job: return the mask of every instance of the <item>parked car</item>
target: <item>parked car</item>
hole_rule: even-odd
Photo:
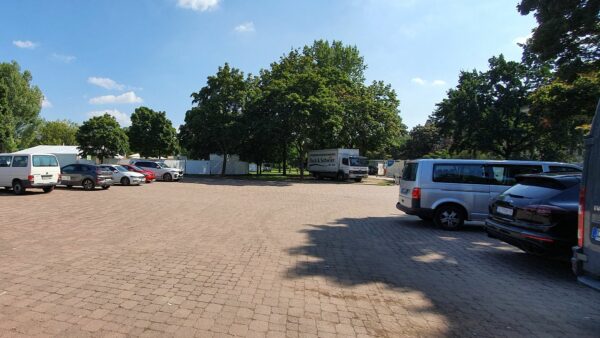
[[[368,168],[368,175],[377,175],[378,171],[378,167],[373,165],[369,165]]]
[[[591,132],[586,136],[585,141],[584,167],[579,200],[578,235],[577,245],[573,247],[572,268],[579,281],[600,290],[600,101],[599,103],[592,124]]]
[[[60,184],[68,187],[69,188],[75,186],[81,186],[86,190],[94,190],[95,187],[100,187],[105,190],[110,188],[113,183],[112,176],[112,172],[95,165],[83,164],[71,164],[61,168],[61,179]]]
[[[145,175],[143,174],[130,171],[123,167],[119,165],[101,165],[98,167],[112,172],[112,178],[115,183],[118,182],[122,185],[139,185],[145,181]]]
[[[485,222],[486,231],[490,237],[496,238],[520,248],[529,253],[555,255],[568,257],[571,251],[571,247],[577,243],[577,228],[578,198],[581,179],[581,173],[572,174],[566,173],[555,173],[551,174],[540,174],[524,175],[516,177],[518,183],[493,199],[489,207],[489,215]]]
[[[54,155],[48,154],[40,154],[34,153],[30,154],[22,153],[15,153],[11,154],[0,154],[0,187],[5,187],[7,190],[12,189],[15,195],[22,195],[28,188],[40,188],[46,193],[51,192],[60,179],[60,170],[58,160]]]
[[[163,180],[168,182],[181,179],[183,176],[183,171],[179,169],[173,168],[168,167],[166,164],[152,161],[144,160],[133,160],[129,163],[138,167],[144,169],[152,171],[155,175],[157,180]]]
[[[571,164],[551,162],[521,161],[460,160],[444,159],[421,159],[407,162],[401,177],[397,208],[407,214],[415,215],[425,220],[432,220],[439,226],[448,230],[454,230],[460,228],[466,220],[483,221],[488,217],[489,201],[516,183],[516,176],[522,174],[563,171],[574,172],[581,172],[581,168]]]
[[[120,165],[130,171],[142,174],[145,176],[145,182],[148,183],[155,181],[156,177],[154,173],[152,171],[143,169],[138,167],[134,165],[126,164]]]

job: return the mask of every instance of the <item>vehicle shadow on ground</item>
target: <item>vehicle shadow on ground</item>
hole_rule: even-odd
[[[354,182],[349,181],[345,182],[341,182],[333,180],[316,180],[311,177],[307,177],[303,180],[292,178],[286,179],[282,178],[270,179],[266,177],[262,178],[254,178],[246,176],[234,177],[229,176],[223,177],[214,176],[196,177],[186,177],[178,182],[184,184],[199,184],[212,185],[235,186],[264,186],[283,187],[290,186],[293,184],[357,184]]]
[[[424,315],[443,316],[449,336],[493,336],[497,335],[520,336],[524,333],[514,321],[524,317],[533,323],[546,323],[560,320],[563,327],[569,323],[580,327],[582,334],[590,334],[595,324],[584,318],[589,312],[599,314],[600,306],[590,299],[598,295],[578,284],[565,263],[528,255],[517,249],[487,236],[478,225],[467,231],[445,231],[413,217],[391,216],[387,217],[343,218],[331,224],[313,225],[301,231],[307,235],[308,245],[288,249],[291,255],[296,256],[297,264],[286,275],[291,279],[320,276],[342,285],[350,297],[355,287],[382,283],[394,291],[395,298],[401,299],[405,293],[418,292],[427,300],[419,306],[407,306],[411,315]],[[542,324],[531,330],[540,335],[556,334],[557,329]],[[405,299],[397,302],[397,306],[407,307]]]

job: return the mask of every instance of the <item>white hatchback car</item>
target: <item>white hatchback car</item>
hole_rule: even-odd
[[[57,158],[51,154],[42,154],[15,153],[11,154],[0,154],[0,187],[4,187],[11,190],[17,195],[23,194],[28,188],[40,188],[47,193],[52,191],[60,179],[61,170]]]
[[[127,169],[119,165],[108,165],[104,164],[98,166],[101,168],[109,171],[112,173],[113,181],[118,182],[122,185],[139,185],[145,182],[145,175],[127,170]]]

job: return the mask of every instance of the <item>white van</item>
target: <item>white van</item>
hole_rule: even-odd
[[[17,195],[23,194],[27,188],[41,188],[46,193],[51,192],[60,180],[60,168],[57,158],[51,154],[37,154],[16,153],[12,154],[0,154],[0,187],[4,187],[11,190]]]
[[[482,221],[488,217],[488,208],[490,200],[516,183],[515,175],[545,172],[582,172],[581,168],[572,164],[552,162],[526,161],[459,160],[447,159],[421,159],[407,162],[401,177],[399,198],[396,207],[407,214],[419,216],[422,220],[432,220],[439,226],[448,230],[458,229],[463,224],[465,220]]]

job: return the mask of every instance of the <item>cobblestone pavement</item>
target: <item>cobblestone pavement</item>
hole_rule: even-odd
[[[577,284],[567,265],[534,257],[487,237],[478,226],[459,232],[445,232],[395,210],[397,187],[362,184],[259,182],[240,180],[199,179],[180,183],[156,183],[139,187],[113,187],[106,191],[87,192],[77,189],[58,189],[49,195],[35,192],[19,197],[0,191],[0,336],[116,337],[121,336],[192,336],[307,337],[398,336],[591,337],[600,335],[600,293]]]

